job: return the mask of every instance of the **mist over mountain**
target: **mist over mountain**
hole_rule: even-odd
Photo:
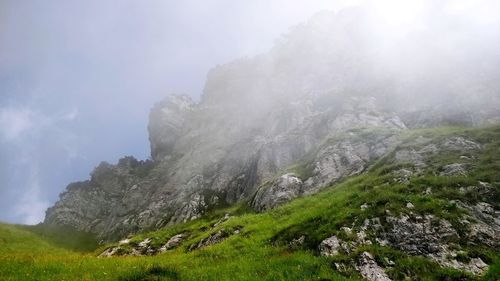
[[[364,7],[348,8],[335,12],[320,12],[305,23],[296,26],[280,38],[269,52],[250,58],[244,58],[217,66],[208,73],[201,102],[196,103],[187,96],[172,96],[154,106],[150,114],[149,131],[152,160],[138,161],[130,157],[122,159],[117,165],[103,163],[96,168],[89,181],[71,184],[58,202],[47,211],[45,223],[71,226],[94,233],[105,239],[117,238],[140,230],[199,218],[207,210],[247,200],[258,209],[276,204],[255,202],[255,195],[261,185],[270,180],[307,155],[320,150],[311,173],[299,180],[304,184],[293,195],[287,194],[287,200],[300,195],[314,193],[333,182],[364,171],[369,164],[399,143],[396,137],[398,131],[413,128],[453,125],[474,126],[492,124],[500,117],[500,83],[497,78],[500,70],[500,29],[483,25],[435,6],[421,12],[424,16],[402,27],[385,21],[370,9]],[[321,160],[325,141],[360,128],[374,128],[382,133],[374,139],[355,139],[347,137],[335,147],[329,147],[329,155],[338,155],[332,160]]]
[[[65,4],[52,11],[54,6],[37,3],[37,10],[23,5],[0,4],[0,15],[8,15],[5,26],[0,16],[0,38],[18,38],[42,45],[24,46],[11,57],[3,55],[20,43],[0,44],[0,84],[11,104],[0,104],[0,176],[8,178],[0,188],[0,212],[15,208],[14,213],[1,214],[2,218],[24,217],[28,223],[39,221],[38,215],[47,205],[50,190],[42,180],[56,174],[52,182],[61,181],[82,171],[70,160],[83,157],[75,146],[93,136],[95,149],[86,161],[101,153],[104,159],[130,145],[131,151],[113,164],[103,160],[90,173],[90,177],[68,184],[57,201],[46,210],[44,221],[35,225],[0,224],[0,280],[115,280],[126,281],[165,280],[220,281],[247,280],[349,280],[390,281],[395,280],[500,281],[500,79],[500,4],[492,0],[434,0],[321,1],[235,1],[215,0],[209,4],[187,1],[132,2],[106,3]],[[264,40],[290,18],[308,17],[319,7],[345,7],[335,11],[321,11],[285,31],[266,52],[261,52]],[[35,84],[29,83],[22,71],[45,74],[39,87],[16,99],[11,97]],[[69,109],[63,98],[68,87],[78,89],[67,96],[88,104]],[[206,74],[202,96],[197,97],[200,70],[218,61]],[[56,74],[73,63],[73,76]],[[235,54],[255,54],[257,49],[262,53],[225,62]],[[33,48],[47,55],[23,57]],[[31,13],[27,24],[14,15]],[[59,41],[66,53],[55,56]],[[142,134],[137,135],[137,123],[143,123]],[[34,26],[41,18],[54,20]],[[51,66],[34,71],[41,62]],[[163,97],[163,91],[179,91]],[[20,202],[8,202],[15,194]],[[97,133],[110,124],[109,132]],[[142,148],[134,144],[143,138]],[[13,29],[12,22],[24,23]],[[47,30],[56,37],[45,37]]]

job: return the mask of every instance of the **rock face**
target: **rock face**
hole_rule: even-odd
[[[255,209],[259,211],[263,211],[274,207],[290,200],[299,196],[302,192],[303,182],[298,177],[293,174],[289,173],[281,176],[273,183],[269,186],[265,186],[260,188],[257,193],[255,197],[253,205]]]
[[[148,204],[148,198],[142,195],[153,191],[157,188],[151,183],[144,180],[149,174],[154,164],[150,161],[139,161],[132,157],[125,157],[120,160],[116,166],[103,162],[91,173],[91,180],[70,184],[65,192],[60,195],[60,200],[52,207],[48,209],[45,224],[66,225],[82,230],[97,233],[96,230],[106,229],[106,236],[123,237],[129,232],[137,230],[144,222],[140,222],[131,229],[121,227],[127,222],[117,222],[115,218],[125,216],[132,211],[138,210],[142,206]]]
[[[378,235],[385,238],[391,246],[413,255],[427,256],[443,266],[467,271],[474,274],[481,274],[488,269],[488,265],[478,257],[472,258],[467,261],[462,261],[457,258],[460,253],[460,247],[453,242],[460,239],[460,234],[451,223],[444,219],[437,218],[431,215],[421,216],[414,216],[402,215],[398,217],[386,217],[385,219],[390,227],[387,232],[378,232]],[[488,245],[492,247],[498,247],[500,241],[498,238],[499,231],[498,226],[481,223],[469,225],[467,220],[463,220],[461,230],[462,234],[468,241],[482,245]],[[476,228],[479,225],[484,228],[480,231],[485,235],[478,239],[474,239],[473,236],[477,235]],[[478,220],[479,216],[475,216],[472,220]]]
[[[460,258],[465,252],[457,242],[463,239],[470,245],[481,245],[497,249],[500,245],[500,225],[498,221],[500,212],[494,211],[490,204],[482,202],[472,206],[457,202],[460,208],[469,211],[470,215],[464,215],[459,225],[453,225],[445,219],[431,215],[401,214],[397,216],[387,215],[381,218],[375,217],[364,221],[356,235],[352,235],[353,229],[346,227],[340,228],[349,239],[343,240],[334,235],[322,241],[318,246],[320,255],[325,256],[337,256],[341,254],[352,254],[362,246],[376,244],[386,247],[392,247],[410,255],[427,257],[436,262],[441,266],[466,271],[472,274],[479,275],[487,271],[488,265],[479,257],[475,256],[466,258]],[[360,256],[359,261],[355,266],[366,280],[389,280],[383,269],[377,265],[371,255],[365,252]],[[385,263],[391,265],[390,261]]]
[[[426,69],[417,73],[396,73],[400,68],[386,62],[406,61],[409,65],[404,69],[413,69],[406,56],[418,49],[447,58],[443,64],[454,70],[463,70],[459,60],[438,46],[402,47],[401,56],[387,61],[381,46],[364,44],[374,38],[374,24],[363,9],[349,9],[338,13],[321,13],[291,31],[268,52],[250,59],[241,59],[214,68],[208,73],[203,95],[197,104],[185,96],[173,96],[155,105],[151,111],[148,129],[152,160],[138,161],[131,157],[122,158],[117,165],[102,163],[92,172],[90,180],[70,184],[57,203],[47,210],[44,223],[52,225],[67,225],[96,234],[104,240],[114,240],[146,228],[155,228],[198,218],[209,209],[248,200],[259,211],[271,208],[299,196],[315,193],[332,183],[363,172],[377,160],[393,150],[400,141],[397,135],[409,125],[413,127],[428,127],[429,121],[422,118],[430,105],[442,104],[432,98],[436,92],[455,93],[469,85],[480,85],[484,88],[496,89],[494,73],[482,71],[476,76],[469,65],[459,84],[431,83],[436,75]],[[500,98],[494,97],[484,104],[468,103],[466,124],[483,124],[498,117]],[[443,123],[461,124],[461,119],[452,117],[465,110],[461,105],[472,95],[456,96],[456,106],[440,110],[433,107],[433,115],[443,115]],[[397,161],[417,163],[438,148],[431,145],[417,151],[401,149],[396,152]],[[477,144],[458,138],[439,145],[473,149]],[[457,82],[456,76],[443,77],[444,70],[437,76]],[[476,91],[473,95],[480,101],[483,93]],[[427,60],[434,62],[433,58],[421,57],[418,61]],[[386,34],[377,34],[384,42]],[[418,39],[428,34],[416,34]],[[400,107],[401,102],[412,106]]]
[[[441,242],[458,238],[458,235],[449,222],[442,219],[437,219],[430,215],[424,217],[418,216],[411,217],[404,215],[397,217],[387,217],[386,220],[391,226],[386,236],[390,244],[394,247],[414,255],[426,255],[439,252],[442,248]]]
[[[397,133],[405,128],[396,116],[379,110],[373,98],[347,99],[339,110],[335,112],[324,104],[320,107],[314,105],[312,97],[306,97],[303,101],[280,106],[277,111],[272,111],[266,120],[229,117],[231,113],[221,112],[218,107],[205,103],[194,105],[186,97],[172,97],[173,101],[164,101],[153,108],[149,127],[153,161],[138,161],[130,157],[122,159],[118,165],[102,164],[92,173],[89,181],[72,184],[55,205],[47,211],[45,223],[68,225],[97,234],[104,240],[115,239],[145,228],[157,227],[199,218],[206,210],[220,206],[251,199],[253,206],[260,211],[272,208],[301,195],[314,193],[334,182],[349,176],[361,173],[373,161],[387,152],[398,143]],[[312,157],[303,168],[302,175],[287,173],[273,181],[274,175],[308,156]],[[352,130],[366,131],[370,138],[355,134]],[[368,116],[364,112],[368,108],[372,115]],[[162,121],[173,117],[173,122]]]
[[[305,180],[304,189],[306,194],[311,194],[317,192],[319,188],[326,186],[344,178],[362,173],[375,160],[380,158],[392,149],[399,143],[399,139],[395,135],[395,131],[382,131],[386,127],[381,127],[380,131],[366,132],[367,136],[360,136],[356,134],[350,134],[341,139],[333,139],[320,148],[314,159],[308,166],[311,170],[310,177]]]
[[[413,143],[408,147],[404,147],[396,150],[393,162],[400,164],[411,164],[417,171],[427,167],[427,160],[431,157],[444,152],[466,152],[475,151],[481,148],[480,144],[471,140],[466,139],[462,137],[451,137],[435,142],[436,141],[431,142],[423,137],[419,137],[413,141]],[[454,163],[439,168],[442,170],[440,175],[445,176],[456,176],[465,175],[467,172],[467,165],[458,163]]]
[[[390,130],[377,132],[364,132],[371,136],[367,138],[351,133],[339,138],[329,139],[317,148],[312,155],[312,159],[306,163],[299,164],[302,174],[303,181],[295,174],[286,174],[274,181],[265,184],[259,188],[252,202],[252,206],[259,211],[270,209],[297,197],[303,195],[313,194],[325,187],[347,177],[362,173],[375,160],[384,155],[398,144],[400,140],[394,135],[400,127],[391,128],[381,127],[381,128]]]
[[[376,256],[377,263],[369,253],[358,254],[363,250],[370,249],[370,245],[393,248],[406,255],[425,257],[444,267],[467,272],[473,275],[482,275],[487,271],[492,260],[486,256],[476,253],[473,248],[483,248],[497,249],[500,245],[500,212],[496,203],[498,196],[492,183],[477,181],[477,183],[469,186],[456,185],[452,187],[434,185],[432,189],[423,183],[418,192],[422,199],[431,198],[443,188],[450,188],[450,192],[455,192],[463,196],[461,200],[451,200],[445,194],[441,200],[445,200],[455,216],[447,216],[448,211],[441,213],[431,213],[419,206],[422,202],[408,200],[392,211],[374,202],[363,203],[359,210],[364,214],[377,214],[379,217],[369,217],[359,221],[358,217],[340,227],[334,227],[317,246],[320,255],[330,257],[336,261],[335,266],[342,273],[354,268],[367,280],[387,280],[388,276],[383,269],[392,269],[398,265],[379,252]],[[384,186],[410,188],[418,186],[413,179],[430,175],[439,179],[460,179],[465,177],[475,164],[473,160],[488,143],[482,144],[464,137],[449,136],[430,140],[423,137],[413,138],[395,148],[383,158],[383,175],[388,177],[382,185],[374,187],[375,190]],[[314,237],[314,231],[301,229],[300,235]],[[435,161],[441,157],[452,155],[454,160]],[[392,278],[394,270],[387,270]],[[468,201],[468,194],[475,200]],[[464,163],[454,163],[455,159]],[[350,262],[346,262],[346,257],[350,257]],[[462,157],[469,154],[472,157]]]
[[[176,142],[182,135],[185,122],[195,105],[191,98],[185,95],[179,96],[173,96],[156,104],[151,111],[149,118],[150,122],[148,126],[150,145],[151,143],[151,155],[153,159],[160,159],[168,156],[172,154]]]

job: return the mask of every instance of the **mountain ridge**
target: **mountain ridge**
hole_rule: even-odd
[[[464,68],[461,57],[442,56],[447,59],[432,70],[420,67],[448,50],[439,44],[422,44],[418,39],[431,35],[430,30],[414,31],[404,37],[406,41],[375,31],[380,24],[363,8],[351,8],[336,13],[322,12],[284,36],[269,52],[250,59],[238,60],[209,70],[202,100],[196,103],[186,96],[173,96],[153,106],[148,127],[152,159],[144,162],[125,157],[116,165],[102,164],[92,172],[90,181],[72,184],[55,205],[47,210],[44,223],[50,225],[67,225],[96,234],[103,240],[114,240],[145,229],[155,228],[199,218],[208,210],[245,201],[260,209],[254,199],[256,192],[262,200],[273,201],[263,190],[262,185],[287,173],[287,168],[295,165],[331,139],[338,139],[310,161],[319,163],[311,169],[310,177],[301,179],[300,191],[287,194],[312,194],[338,180],[363,172],[369,164],[399,143],[393,137],[381,138],[389,130],[394,135],[409,128],[455,125],[477,126],[496,122],[499,118],[500,98],[491,92],[500,87],[491,77],[495,76],[494,59],[487,67],[472,65],[479,73],[467,76],[470,70]],[[375,39],[402,46],[390,61],[380,45],[367,45]],[[368,136],[374,139],[355,137],[363,127],[380,132]],[[446,32],[454,18],[447,18],[441,28]],[[480,89],[471,96],[464,86]],[[405,60],[410,52],[421,60]],[[407,69],[400,74],[394,72],[401,64]],[[460,43],[463,38],[452,38],[450,44]],[[452,83],[446,82],[457,77],[465,78]],[[481,46],[473,54],[481,56]]]

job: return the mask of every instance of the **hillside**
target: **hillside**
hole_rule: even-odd
[[[370,280],[497,280],[500,276],[499,236],[500,186],[500,126],[482,128],[443,127],[445,128],[386,131],[370,128],[352,130],[350,134],[325,141],[295,164],[287,167],[263,184],[261,194],[271,193],[273,198],[285,198],[272,204],[259,204],[258,196],[229,208],[214,208],[198,219],[150,232],[146,231],[116,243],[101,247],[90,253],[79,253],[62,248],[55,240],[48,242],[33,232],[18,226],[0,225],[0,280],[359,280],[363,278]],[[354,144],[359,139],[377,140],[381,136],[389,135],[398,140],[397,144],[369,163],[362,174],[355,173],[313,195],[306,192],[297,192],[297,180],[301,182],[315,174],[311,159],[318,159],[324,150],[347,139]],[[248,205],[262,206],[259,214]]]

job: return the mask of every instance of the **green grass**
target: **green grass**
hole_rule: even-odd
[[[42,224],[32,225],[28,226],[24,225],[20,226],[19,227],[27,230],[36,234],[45,240],[53,245],[78,252],[90,252],[95,250],[99,245],[96,237],[89,233],[78,231],[70,227],[64,226],[53,226],[49,227]]]
[[[472,175],[468,177],[441,177],[428,173],[412,178],[409,184],[386,184],[392,180],[391,171],[401,166],[381,161],[365,174],[348,179],[312,196],[299,198],[274,210],[259,214],[252,211],[244,204],[211,211],[201,219],[133,236],[131,244],[137,243],[146,238],[152,238],[152,245],[161,246],[174,234],[185,233],[189,236],[178,248],[153,257],[134,257],[96,258],[109,244],[89,252],[96,247],[91,237],[46,229],[0,224],[0,280],[218,280],[360,280],[360,276],[353,270],[342,274],[334,270],[334,262],[352,263],[363,250],[371,252],[379,264],[384,264],[387,258],[394,261],[396,265],[386,271],[395,280],[409,279],[414,280],[500,280],[500,259],[497,250],[463,245],[465,252],[459,259],[479,257],[493,264],[485,275],[477,278],[456,270],[442,268],[428,259],[408,255],[395,249],[375,245],[365,246],[348,255],[327,258],[318,256],[317,246],[324,239],[335,234],[341,236],[340,227],[353,225],[357,228],[365,219],[384,215],[387,210],[394,213],[408,212],[406,202],[412,202],[415,206],[413,213],[431,213],[447,219],[454,225],[463,212],[451,203],[451,199],[467,202],[485,200],[498,207],[498,200],[500,161],[500,127],[474,130],[458,128],[439,129],[405,133],[411,139],[421,135],[438,138],[450,135],[465,135],[486,144],[483,150],[476,152]],[[189,246],[222,229],[229,231],[242,227],[241,233],[232,235],[221,243],[194,251],[188,251]],[[495,194],[487,198],[480,198],[457,192],[459,187],[477,184],[478,180],[491,182],[497,189]],[[459,159],[460,151],[453,155],[437,156],[432,159],[431,169]],[[298,249],[289,249],[288,242],[303,235],[306,242]],[[216,227],[211,227],[227,212],[234,217]],[[423,195],[427,187],[432,187],[432,195]],[[361,210],[360,206],[365,203],[369,204],[369,209]],[[69,235],[76,239],[63,238]]]

